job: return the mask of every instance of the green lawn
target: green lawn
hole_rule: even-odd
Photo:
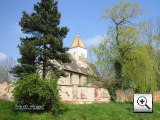
[[[153,113],[133,113],[133,105],[130,103],[106,103],[92,104],[86,105],[88,104],[80,105],[68,105],[69,109],[67,112],[56,117],[57,116],[52,115],[52,113],[46,113],[48,112],[40,113],[33,113],[31,114],[27,112],[18,112],[13,110],[13,108],[14,104],[12,102],[4,101],[0,100],[0,120],[160,120],[160,103],[155,103]]]

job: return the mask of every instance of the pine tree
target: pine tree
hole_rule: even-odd
[[[59,13],[57,5],[58,5],[58,2],[54,0],[40,0],[42,1],[34,5],[34,12],[30,14],[24,11],[21,19],[19,23],[20,26],[23,33],[27,34],[26,38],[21,38],[21,43],[18,47],[20,51],[21,56],[22,57],[17,60],[21,64],[13,68],[13,72],[19,75],[26,74],[28,74],[36,72],[37,68],[37,66],[42,66],[42,74],[43,78],[45,78],[48,70],[52,69],[54,72],[58,70],[58,75],[61,75],[57,67],[53,64],[52,64],[51,60],[55,60],[61,63],[70,61],[69,58],[68,54],[66,52],[68,48],[64,47],[63,46],[63,40],[66,36],[68,31],[69,31],[67,27],[60,27],[60,22],[61,14]]]

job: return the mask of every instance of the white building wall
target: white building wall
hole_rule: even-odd
[[[67,75],[66,77],[60,77],[58,81],[58,85],[71,85],[71,83],[70,72],[65,71]]]
[[[72,86],[60,86],[58,87],[59,89],[59,94],[61,98],[61,100],[65,102],[66,101],[72,101],[73,99],[73,90]]]
[[[59,86],[60,91],[59,92],[62,101],[68,103],[74,103],[81,104],[86,103],[101,102],[109,102],[110,100],[110,96],[108,90],[107,90],[103,88],[89,87],[85,86],[87,87],[81,87],[76,85],[72,85],[70,86]]]
[[[87,80],[86,76],[82,75],[80,75],[80,85],[85,86],[83,85],[87,85]]]
[[[71,48],[68,50],[68,54],[69,53],[77,60],[79,60],[79,56],[82,56],[83,53],[85,59],[86,58],[87,60],[87,49],[81,48],[82,47],[77,47],[75,48]]]
[[[79,78],[79,74],[75,73],[72,73],[71,76],[71,84],[73,85],[77,84],[75,85],[79,85],[80,81]]]

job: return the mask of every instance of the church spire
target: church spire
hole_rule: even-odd
[[[72,44],[70,47],[71,48],[79,47],[84,48],[85,48],[85,46],[80,37],[77,31],[77,35]]]
[[[77,35],[71,45],[69,51],[68,49],[68,53],[70,53],[74,59],[78,61],[85,62],[87,61],[87,50],[78,33],[77,34]]]

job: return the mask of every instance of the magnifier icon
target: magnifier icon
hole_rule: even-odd
[[[140,106],[144,106],[148,108],[148,109],[152,109],[147,105],[147,98],[143,96],[140,96],[137,101],[138,105]]]

